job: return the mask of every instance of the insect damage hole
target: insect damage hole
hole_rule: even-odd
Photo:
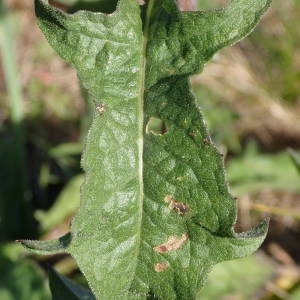
[[[170,266],[170,264],[166,262],[161,262],[156,264],[155,264],[154,268],[156,272],[160,273],[166,271]]]
[[[182,202],[177,202],[171,195],[167,195],[164,199],[165,202],[168,203],[169,203],[169,209],[175,211],[177,214],[182,216],[188,214],[190,211],[190,207]]]
[[[165,122],[160,119],[155,117],[151,117],[148,122],[146,126],[146,134],[148,134],[152,133],[152,134],[161,136],[167,133],[167,128]]]
[[[188,240],[188,236],[185,232],[181,237],[171,236],[168,238],[167,242],[153,248],[154,251],[158,253],[164,253],[177,250],[182,247],[184,243]]]

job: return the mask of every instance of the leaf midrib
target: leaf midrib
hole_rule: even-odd
[[[144,169],[143,155],[144,141],[144,106],[145,84],[146,75],[147,47],[148,39],[150,24],[150,20],[155,0],[149,0],[147,7],[146,15],[145,20],[145,25],[143,35],[143,39],[142,52],[140,64],[140,79],[139,104],[139,119],[138,117],[139,125],[138,149],[139,157],[139,196],[140,194],[139,201],[139,212],[138,217],[139,217],[137,233],[137,239],[138,243],[136,253],[136,266],[137,266],[140,249],[141,240],[142,232],[143,210],[144,194],[144,179],[143,175]]]

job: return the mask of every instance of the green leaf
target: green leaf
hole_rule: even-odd
[[[297,169],[297,170],[299,173],[300,175],[300,154],[294,150],[292,149],[287,150],[289,151],[289,154],[294,164]]]
[[[203,300],[234,298],[242,300],[253,299],[258,292],[274,274],[274,266],[266,261],[263,257],[258,257],[252,256],[234,261],[230,261],[218,264],[209,275],[207,283],[196,299]]]
[[[92,293],[87,289],[80,286],[64,276],[59,274],[53,270],[50,270],[49,275],[50,287],[53,299],[54,300],[91,300],[95,299]]]
[[[190,90],[188,75],[198,72],[212,55],[219,49],[238,40],[249,33],[269,4],[269,0],[234,0],[225,10],[210,12],[180,13],[173,0],[150,1],[141,9],[136,0],[120,0],[115,13],[108,15],[86,11],[80,11],[72,15],[66,14],[40,0],[36,0],[36,12],[41,28],[52,47],[68,62],[76,68],[81,82],[93,99],[95,106],[94,119],[88,135],[82,162],[86,174],[85,181],[81,188],[81,206],[72,223],[70,235],[66,243],[50,242],[49,251],[53,251],[56,247],[69,253],[75,258],[97,299],[194,299],[212,266],[219,262],[249,255],[259,247],[265,237],[268,225],[266,220],[248,233],[237,234],[232,230],[236,219],[236,204],[227,187],[222,159],[210,139],[199,109]],[[29,242],[30,248],[47,251],[47,242]]]
[[[300,295],[300,287],[296,287],[291,293],[288,297],[287,299],[290,300],[295,300],[299,299]]]
[[[58,225],[62,222],[68,217],[75,213],[79,206],[80,200],[79,194],[80,186],[83,181],[83,175],[78,175],[71,180],[65,187],[56,200],[54,205],[46,212],[41,211],[37,211],[35,215],[36,219],[40,222],[40,227],[42,232],[46,232],[52,229]]]
[[[270,189],[278,191],[300,192],[299,177],[296,169],[288,154],[285,152],[274,154],[262,154],[258,152],[258,150],[249,145],[246,150],[245,154],[243,156],[235,158],[229,161],[227,166],[229,183],[231,183],[231,188],[235,195],[240,196],[244,195],[246,193],[253,193],[258,192],[264,189]]]
[[[19,245],[13,244],[0,244],[0,299],[3,300],[44,300],[51,300],[50,292],[47,286],[45,276],[40,268],[34,262],[24,258],[24,251]]]

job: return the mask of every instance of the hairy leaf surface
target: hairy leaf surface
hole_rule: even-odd
[[[239,40],[250,32],[268,5],[269,0],[234,0],[226,9],[206,12],[180,12],[173,0],[150,0],[142,7],[134,0],[119,0],[116,11],[111,14],[96,13],[89,11],[80,11],[74,14],[66,14],[40,0],[36,0],[36,12],[40,26],[49,42],[61,57],[76,68],[81,81],[95,102],[94,120],[88,135],[81,165],[86,173],[85,181],[81,189],[81,207],[73,220],[70,233],[56,241],[45,242],[23,241],[29,248],[46,253],[65,251],[73,256],[87,279],[93,292],[97,299],[194,299],[212,266],[218,262],[245,256],[255,251],[263,241],[267,230],[267,221],[247,233],[238,235],[232,230],[236,217],[236,204],[228,190],[221,156],[212,143],[201,115],[189,86],[188,76],[202,70],[203,66],[216,51]]]

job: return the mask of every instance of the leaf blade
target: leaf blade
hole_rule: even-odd
[[[205,53],[210,46],[194,47],[189,40],[195,38],[195,32],[187,22],[186,14],[179,12],[173,0],[149,1],[143,25],[140,15],[140,8],[135,0],[120,0],[116,12],[110,15],[88,12],[79,12],[73,15],[66,14],[48,5],[42,0],[36,0],[36,11],[40,26],[51,44],[62,57],[76,68],[82,83],[94,100],[95,108],[93,123],[89,132],[82,162],[86,177],[81,193],[81,206],[71,225],[71,240],[67,251],[74,256],[98,299],[145,299],[153,297],[161,299],[194,299],[212,265],[222,260],[236,258],[253,252],[263,241],[267,228],[266,222],[248,236],[237,236],[232,229],[236,218],[235,202],[228,189],[221,155],[212,143],[209,136],[200,111],[190,90],[187,76],[197,71],[211,57]],[[150,120],[157,119],[161,125],[154,130],[147,130]],[[259,3],[257,0],[247,1],[232,1],[233,8],[237,4]],[[253,26],[264,9],[260,5],[254,16]],[[202,13],[195,15],[198,19],[203,17]],[[209,30],[210,22],[202,31]],[[248,26],[242,35],[249,32]],[[227,44],[233,41],[227,38]],[[229,32],[233,30],[229,25]]]

